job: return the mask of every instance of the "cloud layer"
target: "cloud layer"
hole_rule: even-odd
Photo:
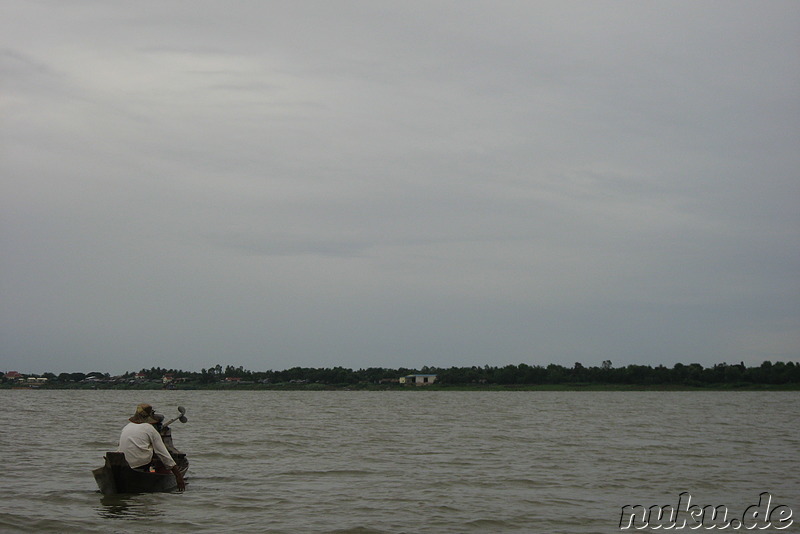
[[[0,7],[0,98],[2,157],[0,164],[0,366],[23,371],[122,371],[154,366],[196,369],[222,363],[257,369],[343,365],[349,367],[526,363],[643,364],[800,361],[800,177],[800,6],[794,2],[744,3],[532,2],[317,2],[135,3],[10,1]]]

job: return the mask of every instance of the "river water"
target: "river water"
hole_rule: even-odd
[[[800,392],[450,392],[417,390],[376,392],[174,391],[132,391],[0,390],[0,456],[3,472],[0,485],[0,532],[119,532],[454,533],[483,532],[600,533],[618,532],[623,505],[677,505],[680,492],[688,492],[694,504],[724,506],[737,517],[768,491],[774,504],[790,506],[796,522],[783,532],[798,531],[800,517]],[[174,423],[174,444],[189,455],[190,468],[186,493],[101,496],[90,472],[101,465],[104,451],[115,449],[120,430],[139,402],[148,402],[170,418],[179,404],[187,407],[188,424]]]

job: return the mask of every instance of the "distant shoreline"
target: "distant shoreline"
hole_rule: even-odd
[[[420,369],[371,367],[354,370],[342,367],[322,368],[295,367],[283,370],[253,371],[240,367],[216,365],[196,372],[156,367],[127,372],[116,376],[100,372],[27,375],[14,371],[0,373],[0,387],[20,387],[62,389],[107,389],[140,390],[176,389],[187,390],[262,390],[271,391],[362,390],[385,391],[413,389],[444,391],[771,391],[800,391],[800,363],[764,361],[759,367],[746,367],[744,363],[734,364],[720,363],[708,368],[696,363],[687,365],[676,363],[673,367],[636,365],[614,367],[610,360],[604,360],[600,366],[587,367],[576,361],[572,368],[550,363],[546,366],[525,364],[498,366],[440,368],[425,366]]]
[[[57,385],[51,384],[35,387],[0,385],[0,389],[31,390],[109,390],[132,391],[142,390],[149,391],[166,390],[189,391],[420,391],[463,391],[470,392],[493,391],[552,391],[556,392],[571,391],[613,392],[618,391],[721,391],[725,392],[736,391],[800,391],[800,384],[715,384],[704,386],[694,386],[667,384],[657,385],[589,384],[500,385],[451,385],[405,386],[365,384],[332,385],[328,384],[225,384],[199,385],[189,384],[168,388],[155,384],[145,384],[131,385],[109,384],[85,385]]]

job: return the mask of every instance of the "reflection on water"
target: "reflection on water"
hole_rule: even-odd
[[[119,519],[130,519],[144,517],[154,518],[163,515],[164,511],[159,505],[159,499],[154,499],[149,495],[102,495],[100,499],[100,505],[97,510],[99,515],[104,518]]]

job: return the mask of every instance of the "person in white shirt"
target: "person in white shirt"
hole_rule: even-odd
[[[171,470],[175,476],[179,491],[185,491],[185,481],[176,463],[168,451],[159,433],[153,425],[160,421],[156,417],[152,406],[148,404],[139,404],[134,415],[128,420],[130,421],[121,431],[118,451],[123,452],[126,460],[132,469],[148,469],[154,454],[158,457],[166,468]]]

